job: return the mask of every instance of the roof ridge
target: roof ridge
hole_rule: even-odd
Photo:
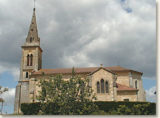
[[[136,71],[127,69],[119,66],[113,66],[111,67],[74,67],[74,68],[77,73],[87,73],[91,72],[91,73],[95,71],[100,68],[106,69],[106,70],[114,73],[121,72],[129,71],[141,73],[141,72]],[[35,74],[39,74],[42,72],[48,73],[46,72],[49,71],[47,72],[51,74],[54,73],[52,74],[61,73],[71,73],[72,68],[43,68],[45,69],[41,69],[35,72]]]

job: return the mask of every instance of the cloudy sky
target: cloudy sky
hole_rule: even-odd
[[[114,66],[119,65],[128,68],[143,72],[143,85],[146,91],[148,101],[156,101],[156,97],[153,93],[156,89],[156,4],[155,0],[36,0],[36,12],[39,35],[41,42],[41,47],[43,50],[43,68],[51,68],[78,67],[99,66],[101,63],[105,66]],[[8,92],[1,96],[6,99],[4,112],[11,113],[13,112],[13,104],[15,91],[15,87],[19,78],[19,72],[21,53],[21,45],[23,45],[27,36],[28,31],[31,20],[33,9],[33,0],[14,0],[14,2],[10,0],[0,0],[0,85],[10,88]]]

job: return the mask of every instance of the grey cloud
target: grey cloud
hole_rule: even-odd
[[[36,5],[38,10],[36,11],[37,17],[37,22],[39,31],[39,35],[41,39],[41,46],[43,50],[43,68],[56,68],[78,66],[84,67],[89,66],[99,66],[100,62],[107,66],[120,65],[125,67],[134,69],[143,72],[145,77],[155,77],[156,65],[156,46],[155,7],[156,7],[154,3],[150,1],[129,1],[126,3],[128,7],[132,9],[132,13],[127,13],[122,6],[121,2],[116,0],[112,1],[102,0],[101,1],[95,0],[84,0],[80,1],[70,0],[44,0],[39,0]],[[5,5],[1,6],[0,4],[0,14],[2,18],[0,18],[1,31],[0,38],[0,63],[6,63],[13,66],[19,67],[20,60],[21,54],[21,49],[20,47],[25,41],[28,31],[32,14],[32,3],[27,0],[15,0],[13,4],[9,3],[9,0],[7,0]],[[145,10],[142,9],[142,3],[146,6],[149,12],[149,17]],[[14,9],[10,10],[11,6]],[[5,51],[3,50],[8,47]],[[7,10],[2,10],[5,8]]]

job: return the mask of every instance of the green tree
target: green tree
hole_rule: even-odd
[[[39,85],[41,88],[41,90],[39,95],[37,98],[42,104],[42,112],[41,110],[40,114],[59,114],[63,115],[67,114],[70,115],[74,115],[79,114],[77,115],[86,114],[90,114],[98,109],[98,106],[93,103],[92,101],[96,99],[95,95],[93,95],[93,91],[90,85],[89,84],[89,78],[85,77],[86,78],[82,78],[81,76],[76,75],[73,67],[71,78],[68,80],[62,79],[62,75],[51,76],[49,79],[41,79]]]

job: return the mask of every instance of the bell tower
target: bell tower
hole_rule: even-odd
[[[23,46],[22,47],[22,54],[21,67],[23,70],[21,71],[26,71],[30,72],[34,70],[35,71],[39,70],[40,68],[41,70],[42,64],[42,59],[41,61],[42,55],[42,50],[40,46],[40,38],[38,36],[38,32],[37,25],[36,21],[35,8],[33,10],[33,14],[30,26],[26,40]]]
[[[31,22],[28,33],[26,40],[23,46],[21,46],[22,50],[21,62],[20,73],[20,77],[18,83],[18,85],[16,87],[16,94],[15,99],[14,112],[16,113],[20,113],[20,105],[21,103],[25,103],[29,102],[29,76],[33,71],[37,71],[42,68],[42,50],[40,46],[40,38],[38,36],[38,31],[37,27],[36,18],[35,8],[34,8]]]

